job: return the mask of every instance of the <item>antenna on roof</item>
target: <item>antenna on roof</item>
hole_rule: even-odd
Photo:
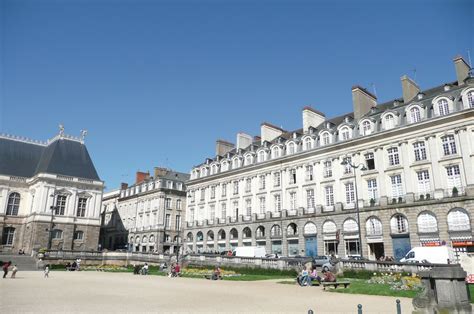
[[[371,83],[371,85],[373,89],[374,96],[377,97],[376,86],[375,88],[375,83]]]
[[[417,69],[415,68],[413,70],[414,76],[414,80],[416,83],[417,75]]]
[[[471,58],[470,54],[470,50],[468,48],[467,52],[468,56],[469,66],[472,67]]]

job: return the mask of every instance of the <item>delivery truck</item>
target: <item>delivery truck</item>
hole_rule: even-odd
[[[251,246],[241,246],[243,247],[238,247],[234,249],[233,255],[237,257],[256,257],[260,258],[265,257],[266,253],[265,247]]]
[[[410,262],[421,263],[426,262],[436,264],[450,264],[455,263],[456,260],[453,248],[446,246],[436,246],[434,247],[416,247],[412,248],[400,262]]]

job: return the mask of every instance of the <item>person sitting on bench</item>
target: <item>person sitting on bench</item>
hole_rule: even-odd
[[[309,274],[307,281],[308,281],[308,286],[309,286],[313,285],[313,281],[315,281],[315,280],[320,284],[322,279],[321,278],[317,273],[316,267],[314,266]]]
[[[329,271],[323,270],[323,274],[324,276],[322,280],[324,282],[336,282],[336,277],[333,273]]]

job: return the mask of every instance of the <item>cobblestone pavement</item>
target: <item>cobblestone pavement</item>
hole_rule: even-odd
[[[295,285],[279,284],[274,281],[239,282],[235,281],[212,281],[200,279],[174,278],[155,276],[136,276],[126,273],[76,272],[52,271],[49,278],[43,278],[43,272],[21,272],[17,274],[17,279],[0,279],[0,313],[34,312],[39,313],[76,313],[81,312],[94,313],[119,312],[124,313],[163,312],[214,313],[218,312],[261,313],[265,312],[294,313],[306,313],[310,308],[316,313],[357,313],[357,304],[363,304],[363,313],[395,313],[395,298],[387,297],[343,294],[326,292],[320,287],[300,287]],[[401,298],[403,313],[412,313],[411,299]]]

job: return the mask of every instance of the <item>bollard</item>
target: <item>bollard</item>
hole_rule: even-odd
[[[362,305],[360,304],[358,304],[357,308],[358,306],[358,314],[362,314]]]
[[[397,314],[401,314],[401,306],[400,301],[398,298],[396,301]]]
[[[311,310],[308,310],[308,314],[314,314],[313,310],[309,309]]]

